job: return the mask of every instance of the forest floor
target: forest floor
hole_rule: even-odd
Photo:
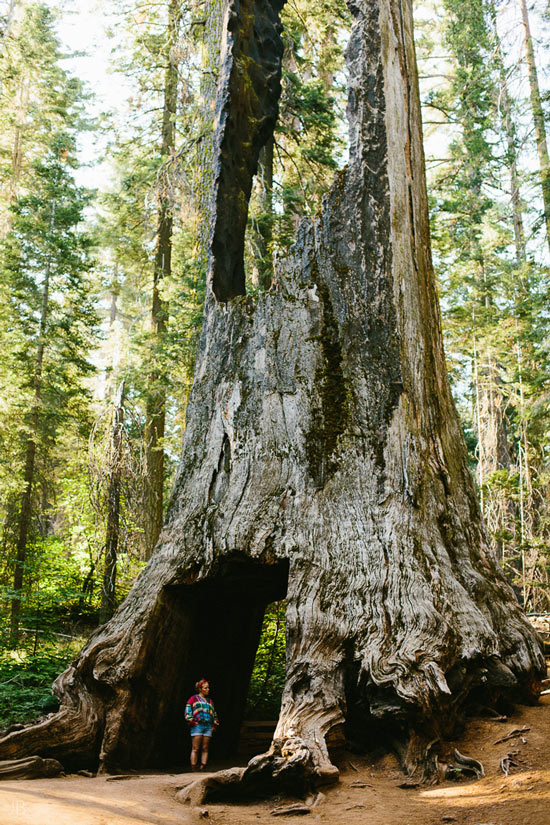
[[[438,785],[403,789],[398,786],[406,780],[393,757],[386,756],[378,761],[345,753],[340,759],[341,781],[325,791],[320,801],[304,819],[321,823],[345,823],[349,825],[433,825],[444,822],[470,825],[550,825],[550,694],[535,707],[520,707],[504,722],[477,718],[470,720],[463,736],[451,745],[484,763],[486,777],[478,781],[444,782]],[[282,799],[246,804],[207,804],[198,809],[177,802],[174,795],[191,777],[185,774],[144,774],[119,781],[104,776],[91,778],[72,775],[54,779],[8,781],[0,783],[0,824],[5,825],[171,825],[184,825],[206,821],[219,825],[255,825],[259,823],[292,821],[290,816],[271,817],[273,808],[291,801]],[[507,777],[500,771],[500,759],[515,750],[517,765]],[[529,730],[503,743],[495,743],[513,730],[526,726]]]

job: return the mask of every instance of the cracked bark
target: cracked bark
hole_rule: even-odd
[[[482,522],[446,373],[431,260],[411,9],[409,0],[350,1],[354,24],[348,52],[351,153],[349,168],[338,174],[317,221],[302,220],[294,248],[277,266],[272,288],[254,299],[239,294],[244,224],[232,229],[227,219],[248,189],[240,178],[220,196],[232,162],[244,163],[241,151],[248,121],[229,139],[230,108],[240,111],[242,83],[233,84],[228,47],[248,20],[228,13],[221,89],[225,118],[218,118],[219,174],[205,316],[179,472],[164,528],[153,558],[112,620],[93,635],[74,664],[55,684],[63,707],[49,722],[14,733],[0,741],[0,756],[7,759],[36,753],[69,763],[100,762],[104,769],[167,762],[186,745],[178,738],[185,701],[196,678],[209,677],[228,746],[236,741],[265,604],[287,594],[287,671],[281,710],[272,748],[230,779],[233,793],[337,779],[326,744],[330,730],[341,724],[362,744],[384,739],[399,752],[405,770],[433,770],[437,740],[450,733],[469,701],[495,702],[500,695],[535,700],[544,666],[539,640],[524,617],[492,554]],[[252,128],[255,145],[247,148],[249,184],[264,134]],[[277,55],[275,1],[270,20]]]

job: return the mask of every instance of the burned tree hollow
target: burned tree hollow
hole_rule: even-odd
[[[249,685],[262,627],[262,622],[267,605],[286,596],[289,566],[285,561],[268,565],[252,562],[246,558],[234,557],[223,562],[216,574],[203,582],[170,586],[164,589],[159,606],[162,628],[158,636],[159,641],[151,650],[151,660],[145,669],[146,690],[150,689],[153,673],[158,673],[159,681],[155,694],[151,720],[142,722],[148,765],[178,765],[186,762],[189,749],[189,732],[183,720],[186,701],[195,690],[195,681],[207,677],[221,724],[215,738],[214,751],[216,757],[236,755]],[[126,753],[120,755],[120,762],[132,765],[135,743],[132,739]],[[137,697],[136,708],[143,708],[143,702]],[[154,743],[150,741],[154,730]]]
[[[539,640],[523,614],[492,553],[481,515],[446,371],[431,257],[421,126],[410,0],[349,0],[354,22],[347,54],[349,78],[350,163],[336,178],[318,219],[302,221],[293,249],[276,266],[272,289],[256,297],[216,295],[216,279],[210,281],[180,466],[166,520],[154,555],[118,612],[92,637],[72,667],[57,680],[61,711],[49,720],[0,740],[0,757],[53,756],[65,764],[96,760],[107,769],[166,758],[193,679],[207,675],[225,722],[227,747],[235,742],[265,605],[286,592],[286,675],[279,719],[270,750],[250,761],[239,787],[271,789],[286,781],[332,782],[339,776],[326,747],[332,729],[344,725],[362,745],[375,740],[395,749],[406,772],[435,773],[439,740],[454,733],[470,704],[496,705],[502,698],[536,702],[545,668]],[[267,0],[242,4],[230,2],[225,45],[233,43],[240,25],[250,30],[249,14],[265,11]],[[241,85],[231,82],[231,49],[223,47],[226,83],[220,86],[223,106],[242,112]],[[218,121],[221,164],[228,175],[240,142]],[[211,262],[230,274],[239,263],[239,249],[212,245]],[[213,234],[227,225],[223,214],[215,212]],[[208,639],[200,637],[204,612]]]
[[[244,258],[245,234],[253,177],[257,172],[260,152],[272,137],[277,117],[281,83],[283,47],[279,14],[286,0],[231,0],[227,6],[227,27],[222,46],[222,57],[216,110],[215,157],[213,205],[208,266],[208,280],[217,301],[225,302],[246,293]]]
[[[82,652],[79,662],[59,677],[55,690],[66,699],[64,707],[56,717],[5,740],[4,746],[11,753],[32,755],[37,751],[62,760],[65,768],[88,767],[112,771],[130,767],[171,767],[186,764],[189,753],[189,730],[184,720],[185,704],[195,691],[195,683],[203,677],[209,680],[221,724],[215,747],[216,757],[226,757],[237,752],[248,690],[266,607],[273,601],[286,598],[289,565],[285,560],[263,563],[234,552],[219,563],[206,580],[195,580],[197,571],[190,569],[182,581],[178,579],[158,589],[148,604],[145,623],[138,629],[131,604],[122,625],[107,640],[102,627],[93,635]],[[132,649],[132,668],[125,667],[123,652]],[[79,693],[86,694],[83,702]]]

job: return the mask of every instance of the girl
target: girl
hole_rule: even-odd
[[[200,770],[204,770],[208,760],[209,744],[213,731],[218,727],[219,723],[213,702],[209,697],[210,687],[207,680],[201,679],[196,685],[197,694],[190,697],[187,703],[185,711],[185,719],[191,728],[192,747],[190,759],[192,771],[199,770],[199,755],[200,757]]]

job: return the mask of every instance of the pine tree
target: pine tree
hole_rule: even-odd
[[[542,192],[544,222],[546,227],[547,241],[550,250],[550,159],[547,140],[546,127],[537,68],[526,0],[520,0],[525,42],[525,57],[528,70],[532,113],[535,131],[535,136],[539,162],[540,183]]]
[[[67,75],[60,63],[62,55],[55,31],[55,13],[47,5],[38,2],[25,4],[11,11],[9,37],[4,38],[2,59],[0,67],[0,238],[9,230],[10,220],[9,208],[21,194],[28,192],[32,182],[34,161],[39,159],[47,148],[51,135],[64,128],[67,116],[65,100],[67,92]],[[72,99],[73,117],[78,118],[80,105]]]
[[[520,194],[521,168],[518,134],[519,113],[510,96],[505,51],[499,36],[495,3],[471,1],[464,3],[444,2],[444,45],[449,54],[451,72],[438,91],[430,95],[429,102],[444,114],[450,141],[450,161],[439,162],[432,186],[435,251],[441,283],[448,353],[484,513],[500,558],[526,605],[533,606],[542,593],[530,584],[544,579],[544,558],[534,547],[542,540],[542,521],[535,515],[538,479],[535,442],[538,438],[527,424],[541,387],[546,383],[547,361],[541,348],[546,328],[541,301],[545,288],[544,273],[527,251],[523,204]],[[538,373],[538,388],[533,384],[534,372]]]
[[[42,159],[33,164],[33,193],[18,199],[12,208],[13,220],[2,250],[4,280],[10,296],[10,323],[19,329],[18,370],[27,390],[29,401],[21,434],[20,450],[23,466],[23,488],[16,509],[13,537],[15,555],[11,617],[11,641],[17,643],[28,546],[36,526],[36,475],[38,456],[50,450],[63,426],[82,415],[87,395],[82,382],[93,370],[87,358],[96,323],[89,275],[91,241],[80,229],[84,210],[90,199],[88,194],[75,185],[71,168],[74,164],[74,138],[67,132],[52,135],[48,151]],[[78,96],[78,84],[68,81],[67,90],[69,100]]]
[[[175,453],[172,445],[178,441],[200,322],[204,285],[195,253],[197,222],[194,206],[192,159],[199,143],[195,130],[197,72],[194,64],[198,47],[193,13],[178,0],[166,0],[159,15],[159,6],[128,4],[122,17],[128,26],[122,60],[118,60],[118,69],[132,79],[136,93],[128,100],[129,118],[118,130],[111,148],[119,184],[105,197],[108,213],[103,220],[102,242],[109,250],[111,275],[107,277],[118,296],[118,308],[131,356],[119,365],[119,374],[112,377],[114,385],[125,377],[128,395],[139,397],[143,407],[143,438],[146,463],[144,518],[144,558],[150,557],[162,525],[165,488],[170,485]]]

